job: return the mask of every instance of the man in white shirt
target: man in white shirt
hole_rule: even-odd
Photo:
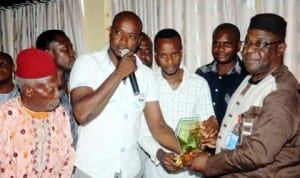
[[[182,58],[182,47],[181,38],[178,32],[173,29],[163,29],[157,33],[154,40],[155,46],[155,58],[160,70],[156,72],[156,77],[158,80],[160,90],[159,97],[159,103],[164,117],[168,125],[175,129],[180,119],[183,118],[195,117],[202,121],[209,119],[206,123],[213,124],[209,127],[215,127],[209,132],[210,138],[216,136],[218,126],[216,118],[214,117],[214,112],[209,87],[205,79],[191,72],[180,66]],[[145,133],[145,135],[140,138],[140,145],[149,155],[150,159],[146,159],[144,177],[147,178],[176,178],[199,177],[201,174],[185,170],[174,172],[167,172],[164,168],[171,171],[178,166],[176,163],[177,156],[159,145],[149,134]]]
[[[139,17],[132,12],[124,11],[119,13],[114,17],[109,34],[110,40],[109,47],[102,51],[80,56],[76,60],[71,73],[70,83],[71,93],[71,100],[75,117],[80,124],[79,131],[75,162],[77,168],[75,172],[75,177],[86,178],[90,177],[99,178],[109,178],[113,177],[132,178],[136,177],[140,170],[140,163],[138,153],[138,146],[137,142],[140,135],[141,115],[144,114],[152,134],[161,144],[178,153],[180,149],[173,131],[164,121],[158,102],[158,90],[156,81],[153,72],[147,67],[141,63],[137,56],[132,53],[136,50],[141,38],[142,27],[142,23]],[[130,81],[128,76],[134,71],[141,94],[134,95]],[[128,48],[129,52],[123,56],[120,51]]]

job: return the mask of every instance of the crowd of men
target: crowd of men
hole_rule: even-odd
[[[184,48],[181,35],[175,29],[165,28],[158,31],[152,40],[143,30],[143,24],[138,15],[130,11],[122,11],[114,16],[109,32],[109,44],[103,50],[77,56],[70,38],[62,30],[46,30],[37,37],[35,47],[25,49],[19,52],[14,63],[13,57],[4,52],[0,53],[0,177],[37,177],[90,178],[154,178],[219,177],[283,177],[296,178],[300,176],[300,107],[299,82],[284,64],[285,42],[287,22],[281,16],[270,13],[257,14],[251,18],[245,38],[242,43],[239,28],[230,22],[217,25],[212,34],[211,50],[213,58],[211,63],[201,66],[194,72],[187,69],[183,64]],[[199,152],[191,153],[189,159],[182,159],[182,149],[176,134],[176,128],[182,118],[197,118],[200,130],[197,134],[201,135]],[[152,69],[153,61],[157,64],[158,70]],[[138,88],[139,92],[133,92],[133,87]],[[180,158],[183,162],[177,163]]]

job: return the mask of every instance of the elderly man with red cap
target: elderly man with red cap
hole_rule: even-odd
[[[62,106],[59,105],[60,94],[58,88],[59,84],[57,76],[57,69],[51,57],[45,52],[37,49],[32,48],[23,50],[18,54],[16,63],[17,67],[16,73],[18,83],[20,87],[20,97],[13,98],[0,105],[0,177],[44,177],[42,178],[62,177],[66,178],[71,177],[74,164],[74,150],[72,146],[72,137],[70,129],[70,125],[68,116]]]
[[[189,169],[204,172],[207,176],[226,177],[243,177],[296,178],[300,178],[300,97],[297,91],[297,80],[284,64],[283,60],[286,47],[285,39],[287,22],[281,17],[275,14],[265,13],[256,15],[251,19],[244,43],[242,54],[245,66],[250,75],[245,78],[234,93],[230,101],[223,120],[221,126],[217,141],[216,155],[210,156],[204,153],[200,153],[190,164]]]

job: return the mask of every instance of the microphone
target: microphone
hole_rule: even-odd
[[[137,81],[135,75],[134,71],[133,73],[130,74],[129,77],[133,91],[134,95],[139,95],[140,93]],[[121,56],[122,58],[130,51],[127,49],[122,49],[121,52]]]

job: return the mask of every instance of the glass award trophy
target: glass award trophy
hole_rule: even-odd
[[[192,117],[190,118],[181,118],[177,126],[175,131],[177,135],[177,138],[181,147],[181,154],[177,161],[175,162],[179,165],[184,165],[191,160],[192,160],[193,156],[197,154],[200,151],[201,141],[200,127],[198,119],[196,117]]]

